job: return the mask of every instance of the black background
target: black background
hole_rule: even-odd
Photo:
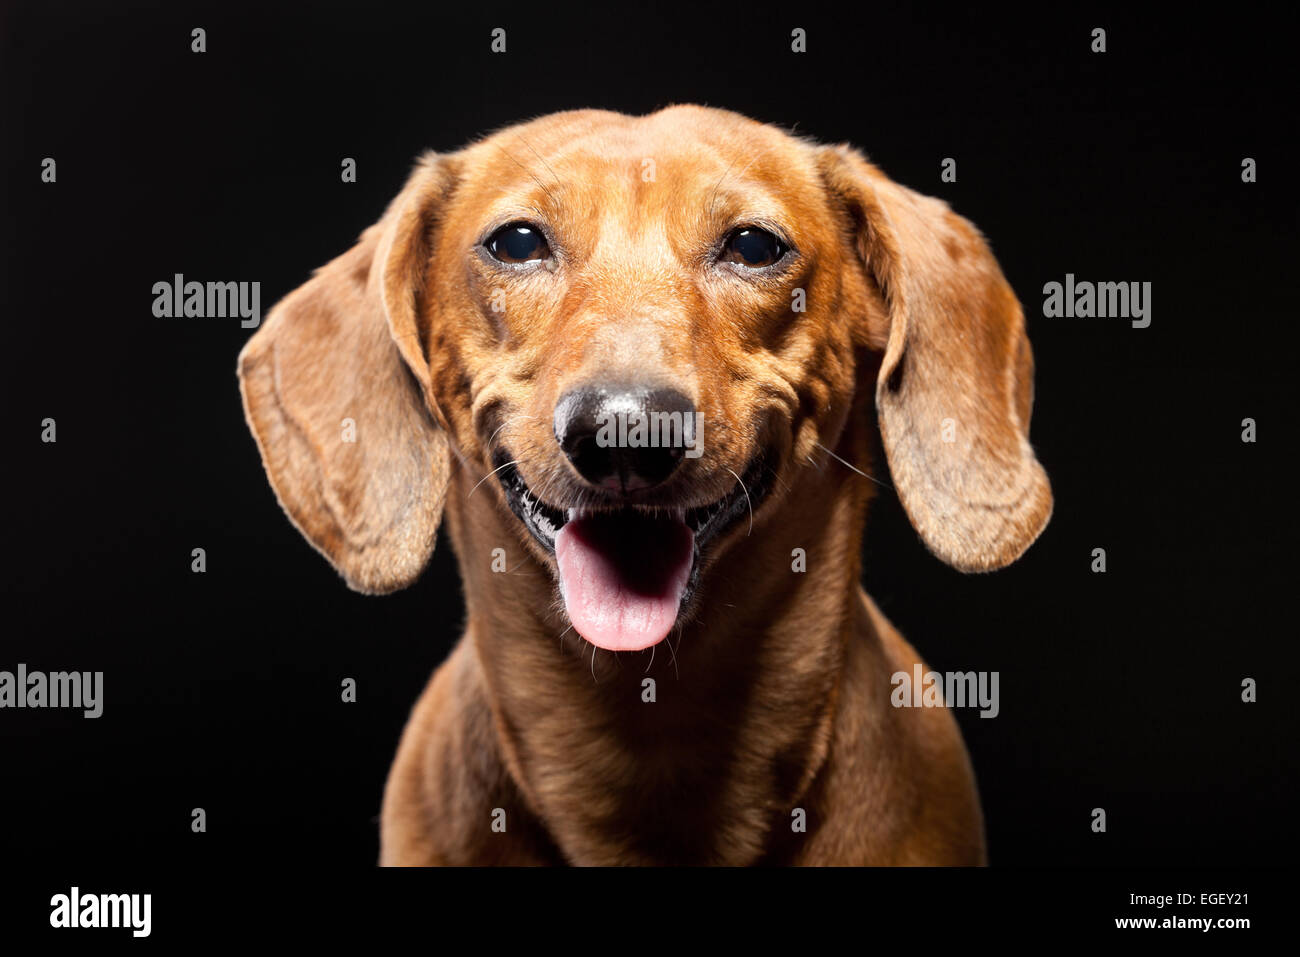
[[[151,285],[173,277],[261,282],[263,313],[376,220],[422,149],[451,150],[502,125],[559,109],[592,106],[642,114],[673,102],[704,102],[863,149],[897,181],[948,201],[984,231],[1025,307],[1039,371],[1031,438],[1054,484],[1055,518],[1019,564],[990,576],[963,577],[927,554],[889,491],[877,499],[867,533],[865,586],[935,669],[1000,671],[1001,716],[957,712],[980,783],[994,865],[1266,864],[1293,852],[1295,624],[1281,614],[1292,600],[1296,168],[1282,144],[1293,121],[1290,33],[1256,13],[1146,20],[1093,8],[1075,14],[907,13],[855,8],[603,5],[598,12],[520,5],[398,12],[367,4],[312,4],[294,11],[118,4],[7,7],[0,25],[3,115],[5,567],[0,669],[105,671],[104,717],[54,711],[0,711],[0,849],[11,859],[372,865],[383,782],[409,708],[460,632],[463,613],[456,570],[445,541],[418,585],[386,599],[354,595],[281,515],[240,410],[234,357],[249,334],[235,319],[155,319]],[[1152,282],[1152,322],[1042,318],[1042,286],[1070,272],[1082,280]],[[1108,29],[1108,53],[1089,52],[1092,27]],[[340,183],[341,158],[357,158],[359,182]],[[509,53],[492,55],[489,32],[506,27]],[[1258,679],[1259,703],[1240,702],[1242,678]],[[940,159],[957,158],[958,183],[940,182]],[[789,51],[793,26],[808,30],[808,53]],[[1244,156],[1258,159],[1259,183],[1241,183]],[[358,703],[340,703],[342,678],[358,680]],[[1091,808],[1107,809],[1108,833],[1091,833]],[[190,53],[192,27],[207,29],[207,53]],[[207,809],[208,833],[190,833],[193,807]],[[57,184],[39,181],[43,157],[57,159]],[[1090,572],[1092,548],[1107,549],[1108,573]],[[43,418],[57,419],[57,444],[39,442]],[[1239,440],[1245,416],[1258,420],[1259,442]],[[207,574],[190,573],[194,547],[207,549]]]

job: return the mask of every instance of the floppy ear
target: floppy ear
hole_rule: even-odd
[[[987,245],[974,226],[942,203],[897,185],[849,147],[828,148],[825,166],[828,183],[846,202],[854,218],[860,256],[883,296],[889,316],[888,340],[875,387],[880,433],[898,494],[914,527],[935,555],[962,571],[988,571],[1010,564],[1037,538],[1051,516],[1052,497],[1048,480],[1027,439],[1033,396],[1033,360],[1019,303]]]
[[[380,221],[366,230],[353,248],[316,271],[313,277],[278,303],[239,355],[238,370],[245,414],[277,498],[299,531],[332,562],[353,589],[374,594],[409,585],[425,567],[434,547],[449,475],[449,447],[427,404],[429,372],[422,351],[417,318],[430,251],[430,230],[445,176],[437,156],[425,157]]]

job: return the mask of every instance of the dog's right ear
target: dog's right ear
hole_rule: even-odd
[[[379,222],[367,229],[353,248],[319,269],[310,280],[280,301],[239,355],[238,370],[245,414],[278,500],[299,531],[327,557],[354,590],[380,594],[407,586],[421,573],[434,548],[450,471],[449,440],[436,422],[418,319],[431,252],[431,234],[439,200],[449,188],[447,166],[438,156],[425,156]]]

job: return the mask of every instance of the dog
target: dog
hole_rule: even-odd
[[[1028,440],[1034,366],[1020,305],[981,234],[945,204],[896,184],[849,145],[823,145],[724,110],[679,105],[640,117],[590,110],[556,113],[499,131],[454,153],[425,155],[380,220],[275,307],[237,360],[244,411],[278,501],[299,530],[358,592],[385,593],[408,586],[428,563],[443,517],[462,573],[467,619],[463,636],[414,706],[386,783],[380,825],[381,865],[985,864],[983,818],[970,759],[949,709],[891,707],[891,677],[922,662],[859,585],[863,521],[876,486],[891,484],[918,535],[938,558],[964,572],[992,571],[1016,560],[1050,520],[1051,486]]]

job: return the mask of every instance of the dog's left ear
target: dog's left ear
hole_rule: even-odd
[[[936,556],[962,571],[988,571],[1010,564],[1036,539],[1051,517],[1052,497],[1049,482],[1027,439],[1033,396],[1033,361],[1020,305],[979,231],[943,203],[895,184],[851,148],[825,147],[820,162],[828,185],[849,212],[861,262],[880,291],[889,315],[888,337],[876,385],[876,403],[883,444],[900,499],[913,525]]]
[[[318,270],[312,278],[279,302],[239,355],[238,370],[245,413],[279,502],[302,534],[326,556],[354,590],[382,594],[409,585],[424,568],[434,548],[450,471],[448,438],[436,423],[418,318],[437,205],[449,175],[438,156],[425,156],[380,221],[366,230],[354,247]]]

